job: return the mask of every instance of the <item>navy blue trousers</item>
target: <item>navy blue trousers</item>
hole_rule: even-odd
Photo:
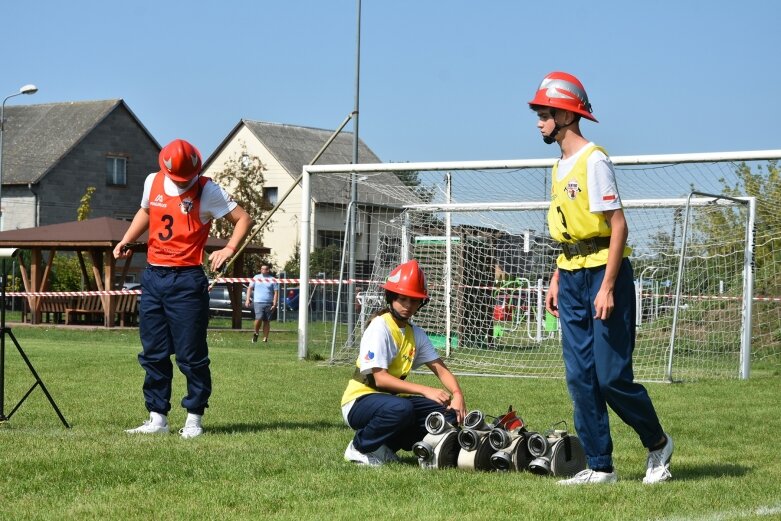
[[[430,412],[442,412],[451,424],[455,425],[457,420],[455,412],[427,398],[420,396],[398,396],[382,393],[372,393],[358,398],[348,414],[348,423],[356,432],[353,439],[354,448],[363,453],[373,452],[384,444],[395,452],[401,449],[410,451],[414,443],[422,440],[426,434],[425,421]]]
[[[208,281],[202,267],[172,269],[150,266],[143,272],[141,281],[142,289],[139,307],[139,329],[143,350],[137,358],[146,373],[143,385],[143,391],[147,411],[167,414],[171,407],[170,401],[172,389],[173,369],[170,355],[175,355],[176,362],[187,381],[187,393],[180,404],[189,412],[202,415],[207,406],[212,388],[206,337],[209,317]]]
[[[614,310],[607,320],[595,320],[594,301],[604,278],[605,266],[572,271],[560,270],[558,300],[567,386],[574,404],[575,429],[582,442],[591,468],[611,468],[613,446],[609,425],[608,406],[627,424],[634,429],[645,447],[653,447],[664,437],[663,431],[648,393],[642,385],[634,382],[632,355],[635,345],[635,299],[632,268],[629,259],[623,259],[614,288]]]

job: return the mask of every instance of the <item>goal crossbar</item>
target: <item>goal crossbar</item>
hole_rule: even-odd
[[[356,164],[304,165],[303,170],[304,174],[341,173],[345,172],[364,173],[372,173],[392,171],[408,172],[413,171],[481,170],[502,169],[546,168],[553,166],[556,160],[551,158],[542,159],[510,160],[466,161],[392,163],[366,163]],[[737,162],[743,161],[771,160],[781,158],[781,149],[769,150],[707,153],[642,155],[611,156],[611,162],[615,165],[635,165],[699,163],[733,161]]]
[[[420,212],[465,212],[490,211],[546,210],[550,205],[550,201],[541,201],[537,202],[524,202],[494,203],[490,202],[476,203],[452,203],[430,204],[412,204],[401,206],[406,210]],[[626,208],[669,208],[684,207],[688,205],[696,207],[715,204],[720,205],[728,205],[735,204],[722,197],[716,195],[705,197],[663,199],[644,199],[622,200],[622,206]]]

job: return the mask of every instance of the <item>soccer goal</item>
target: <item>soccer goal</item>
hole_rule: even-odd
[[[562,377],[564,373],[557,319],[544,311],[544,297],[559,250],[548,234],[546,218],[551,160],[506,161],[305,166],[302,181],[302,202],[301,247],[301,302],[307,302],[309,255],[337,237],[340,248],[332,270],[336,301],[329,359],[330,364],[354,364],[366,319],[384,305],[381,285],[394,265],[415,257],[426,272],[431,300],[414,319],[425,329],[451,369],[461,374],[532,377]],[[752,323],[758,313],[781,329],[777,268],[779,223],[756,234],[757,210],[764,203],[740,190],[750,175],[769,176],[781,151],[613,157],[629,227],[636,292],[637,344],[633,362],[637,380],[666,381],[716,376],[748,378],[752,359],[780,356],[771,325],[768,339]],[[319,212],[312,212],[312,185],[354,195],[342,204],[316,202]],[[299,357],[308,355],[309,308],[303,304],[299,311]],[[758,239],[771,254],[753,255]],[[761,279],[764,296],[755,296],[754,282]]]

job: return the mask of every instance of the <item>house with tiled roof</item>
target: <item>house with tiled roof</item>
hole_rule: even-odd
[[[156,170],[160,145],[122,99],[7,106],[4,111],[5,123],[3,136],[2,221],[0,230],[12,230],[75,221],[82,198],[90,186],[96,187],[90,203],[92,218],[105,217],[130,220],[138,209],[144,181],[148,173]]]
[[[232,130],[204,164],[205,175],[212,177],[223,169],[228,161],[245,154],[258,157],[264,165],[264,178],[263,195],[269,204],[275,204],[301,176],[303,166],[311,162],[333,134],[333,130],[242,119]],[[355,250],[358,272],[369,270],[375,256],[381,227],[399,214],[398,208],[401,204],[418,202],[414,192],[404,190],[403,184],[395,174],[389,172],[372,175],[372,183],[359,183],[357,201],[356,246]],[[309,250],[335,245],[341,248],[344,242],[346,209],[350,201],[350,187],[349,176],[313,176],[311,180],[312,214],[310,219],[312,243]],[[262,243],[272,249],[276,266],[281,267],[294,255],[300,239],[301,193],[298,184],[273,217],[268,228],[263,230]],[[354,141],[352,132],[342,132],[327,147],[315,164],[352,164]],[[359,140],[358,158],[360,163],[381,163],[380,159],[363,141]],[[397,200],[389,201],[387,194],[380,194],[372,185],[403,186]]]

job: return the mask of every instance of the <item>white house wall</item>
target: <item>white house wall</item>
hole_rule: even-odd
[[[242,126],[234,136],[212,161],[204,175],[211,177],[222,169],[227,161],[233,157],[238,158],[242,153],[242,144],[246,145],[246,151],[249,155],[258,157],[264,165],[264,182],[266,187],[277,187],[279,199],[283,196],[294,182],[295,178],[286,172],[280,164],[246,127]],[[284,265],[293,255],[299,240],[299,220],[301,212],[300,194],[300,186],[297,186],[267,224],[262,233],[262,245],[271,248],[271,258],[277,269],[281,269]],[[230,193],[233,187],[224,186]]]
[[[19,192],[30,194],[29,189],[19,190],[14,187],[10,189],[4,188],[2,202],[2,231],[30,228],[34,228],[36,225],[35,217],[38,210],[36,207],[37,202],[35,197],[31,195],[17,195],[13,192]]]
[[[246,126],[242,125],[233,136],[211,161],[204,175],[211,177],[223,168],[226,162],[233,157],[238,158],[242,152],[242,144],[246,145],[246,153],[259,157],[265,168],[263,174],[266,187],[276,187],[280,199],[301,173],[288,173],[271,153]],[[294,254],[300,238],[301,195],[299,184],[287,198],[263,231],[262,245],[271,248],[271,259],[277,269],[281,269]],[[345,232],[346,209],[313,204],[313,212],[310,220],[311,226],[311,238],[310,251],[318,246],[317,239],[319,230]],[[377,242],[378,220],[383,216],[376,214],[367,220],[365,207],[360,209],[358,219],[356,246],[356,259],[360,261],[374,259]],[[233,187],[223,187],[230,192]],[[313,194],[313,199],[317,201],[317,194]]]

